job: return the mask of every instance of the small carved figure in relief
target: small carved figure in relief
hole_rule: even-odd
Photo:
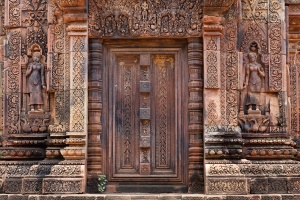
[[[142,4],[141,9],[142,7],[142,17],[144,21],[146,21],[148,17],[147,14],[148,16],[148,9],[149,7],[146,1],[145,0]]]
[[[263,80],[265,76],[265,74],[261,65],[257,61],[257,55],[255,52],[251,52],[248,54],[249,62],[246,66],[246,73],[244,85],[244,88],[247,88],[247,93],[248,95],[246,103],[249,107],[249,110],[252,110],[253,105],[255,108],[255,110],[259,110],[258,106],[260,102],[259,101],[259,97],[255,94],[263,92],[262,91],[263,87]]]
[[[31,111],[43,111],[42,106],[44,105],[43,96],[43,91],[46,87],[45,83],[44,70],[44,65],[39,61],[41,61],[41,57],[40,52],[34,52],[32,56],[33,60],[30,64],[29,62],[26,72],[27,82],[27,90],[29,94],[29,104]]]

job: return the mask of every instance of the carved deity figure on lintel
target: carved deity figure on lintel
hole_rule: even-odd
[[[29,63],[26,71],[27,83],[27,90],[29,94],[29,102],[30,110],[33,111],[43,111],[44,100],[43,97],[43,92],[46,88],[45,82],[44,67],[43,63],[41,61],[41,53],[39,52],[33,52],[32,57],[33,61]]]
[[[257,62],[257,54],[255,51],[251,51],[248,55],[249,63],[247,63],[245,76],[244,87],[247,91],[246,104],[248,107],[248,114],[260,114],[259,107],[261,104],[260,95],[264,90],[263,84],[265,75],[264,70],[262,67],[262,65]]]

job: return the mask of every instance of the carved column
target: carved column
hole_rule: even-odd
[[[202,111],[203,107],[203,99],[202,95],[203,89],[203,81],[202,66],[203,68],[202,59],[202,46],[200,38],[188,38],[188,54],[189,80],[189,102],[188,106],[189,110],[189,133],[190,137],[189,150],[189,192],[194,193],[202,193],[204,189],[203,186],[203,128],[202,123],[203,115]]]
[[[89,39],[89,80],[88,87],[89,92],[88,97],[89,111],[88,132],[89,136],[88,143],[88,157],[87,163],[88,179],[87,188],[88,192],[97,192],[98,189],[97,184],[97,178],[99,174],[102,174],[102,149],[101,145],[102,127],[102,116],[101,118],[102,110],[102,39]]]

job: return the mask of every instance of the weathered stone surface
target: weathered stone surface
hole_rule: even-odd
[[[118,0],[114,1],[98,0],[0,0],[0,91],[0,160],[0,199],[37,200],[160,199],[261,200],[299,199],[300,187],[300,87],[300,2],[296,0],[151,0]],[[127,194],[77,195],[88,193],[98,194],[99,175],[106,175],[102,183],[108,182],[106,192]]]
[[[11,178],[7,178],[5,181],[4,186],[4,192],[10,194],[18,194],[22,193],[22,179]]]

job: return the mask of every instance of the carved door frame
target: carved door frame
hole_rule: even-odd
[[[203,139],[203,97],[203,83],[202,79],[203,67],[202,55],[203,49],[202,42],[202,38],[198,37],[193,38],[169,39],[160,38],[160,45],[164,44],[174,48],[170,43],[176,44],[176,41],[184,40],[186,47],[186,59],[187,67],[185,71],[186,75],[185,88],[186,86],[186,99],[184,100],[188,106],[183,112],[185,112],[188,118],[186,126],[188,138],[186,142],[188,153],[188,162],[186,166],[186,177],[188,188],[188,192],[193,193],[204,193],[204,180]],[[103,73],[105,53],[104,49],[105,43],[107,40],[100,38],[89,38],[89,53],[90,57],[89,62],[89,121],[88,130],[89,134],[88,153],[87,173],[88,177],[88,183],[92,183],[93,178],[95,178],[95,174],[104,174],[106,166],[105,163],[106,158],[105,156],[107,147],[103,138],[105,136],[103,130],[103,115],[105,117],[103,99],[103,90],[105,75]],[[124,47],[134,44],[139,44],[138,38],[126,39],[109,39],[118,43],[118,42],[122,41]],[[149,43],[149,47],[153,46],[153,43]],[[151,38],[141,40],[150,40]],[[159,47],[157,43],[155,47]]]
[[[114,89],[112,81],[114,75],[112,71],[113,69],[111,58],[116,53],[126,53],[127,50],[136,55],[143,54],[147,52],[151,54],[159,53],[163,52],[170,55],[174,53],[176,61],[175,64],[175,77],[174,84],[178,99],[174,100],[177,108],[176,120],[175,135],[179,136],[177,143],[175,146],[180,148],[175,150],[182,161],[177,161],[177,157],[174,162],[177,163],[175,169],[176,173],[175,178],[172,174],[166,181],[167,175],[164,177],[157,175],[153,177],[145,175],[138,176],[133,178],[127,177],[128,182],[134,183],[134,181],[152,184],[153,185],[158,179],[161,184],[168,184],[171,180],[175,181],[171,185],[180,185],[179,192],[186,192],[188,183],[187,179],[188,169],[184,166],[188,166],[188,143],[189,139],[188,134],[188,117],[187,113],[188,103],[187,105],[188,88],[187,41],[184,39],[170,40],[162,39],[122,40],[114,39],[116,40],[104,40],[103,46],[104,51],[103,56],[103,107],[102,118],[103,122],[102,143],[102,149],[103,173],[106,174],[110,183],[119,183],[125,180],[124,178],[117,178],[113,176],[115,170],[110,171],[113,174],[109,174],[109,168],[116,166],[108,166],[114,163],[112,159],[114,159],[112,136],[112,128],[115,126],[111,124],[113,120],[112,116],[111,93],[110,91]],[[123,191],[121,186],[116,187],[110,186],[108,191]],[[134,188],[138,191],[148,191],[153,190],[154,185],[150,190],[140,189],[135,184]],[[175,191],[175,187],[171,186],[164,190],[167,192]],[[129,188],[127,186],[124,191]],[[163,40],[164,45],[161,45]]]

